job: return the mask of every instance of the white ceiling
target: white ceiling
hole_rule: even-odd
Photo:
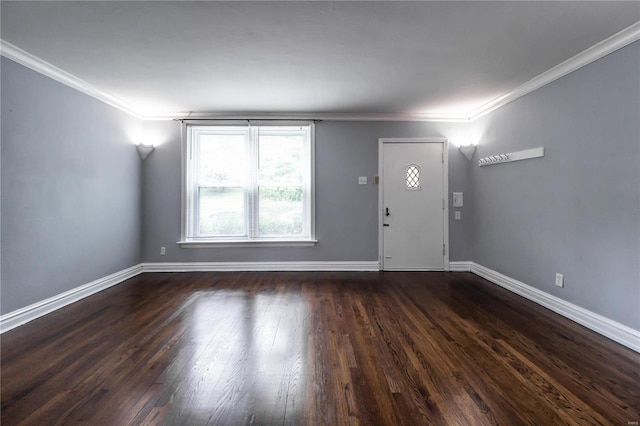
[[[81,79],[126,103],[141,114],[190,112],[287,113],[467,114],[640,20],[640,2],[584,1],[543,2],[453,2],[182,2],[118,1],[106,2],[1,2],[1,39]]]

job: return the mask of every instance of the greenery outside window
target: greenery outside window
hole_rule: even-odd
[[[185,177],[182,246],[193,246],[229,244],[265,245],[310,245],[314,243],[313,144],[314,123],[278,124],[272,123],[267,125],[216,125],[186,124]]]

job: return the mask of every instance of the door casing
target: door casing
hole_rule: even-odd
[[[438,143],[443,145],[443,184],[444,216],[443,221],[444,227],[443,231],[445,248],[444,261],[444,271],[449,271],[449,208],[448,185],[448,142],[446,138],[378,138],[379,151],[378,156],[379,161],[378,168],[379,181],[378,188],[378,216],[379,220],[378,227],[379,262],[380,270],[383,270],[384,242],[383,230],[384,216],[384,193],[383,189],[384,169],[384,151],[383,147],[385,143]]]

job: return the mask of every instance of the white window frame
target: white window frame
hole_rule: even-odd
[[[182,127],[182,175],[181,238],[177,243],[184,248],[230,247],[245,246],[314,246],[317,242],[315,235],[315,123],[307,121],[239,121],[220,121],[184,120]],[[308,210],[303,213],[309,218],[303,224],[308,234],[301,238],[291,237],[257,237],[257,230],[248,230],[247,237],[222,237],[200,236],[196,235],[197,225],[196,221],[197,202],[194,190],[196,186],[194,182],[196,167],[195,143],[189,135],[197,126],[226,128],[235,127],[243,127],[247,129],[247,134],[256,132],[259,127],[270,127],[277,128],[293,126],[308,127],[309,135],[309,144],[308,157],[304,163],[308,165],[309,181],[304,192],[305,200],[303,204]],[[250,225],[249,215],[258,213],[246,211],[245,225]],[[252,168],[252,173],[257,172],[257,166]],[[254,202],[245,204],[258,205]]]

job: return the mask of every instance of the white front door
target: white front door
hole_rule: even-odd
[[[382,168],[381,172],[382,236],[382,266],[384,270],[445,270],[445,225],[446,221],[444,152],[445,144],[442,140],[427,142],[423,139],[389,140],[381,139]]]

